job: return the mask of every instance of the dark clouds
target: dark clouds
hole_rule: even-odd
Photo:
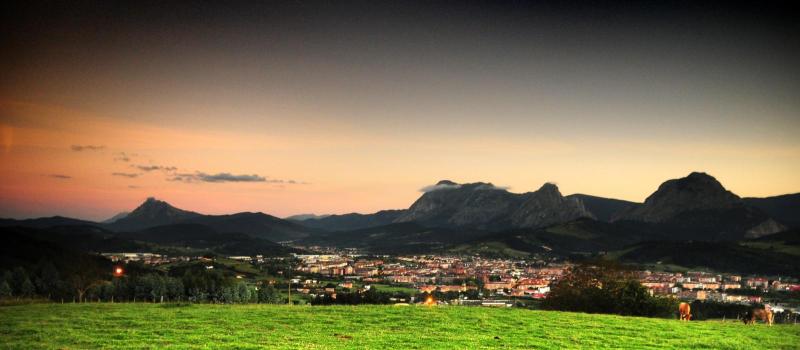
[[[142,171],[149,172],[159,170],[169,172],[176,171],[177,169],[176,167],[172,166],[149,165],[132,165],[132,167],[136,168]]]
[[[177,174],[169,181],[193,182],[197,181],[204,182],[267,182],[266,178],[255,174],[249,175],[245,174],[239,175],[224,172],[215,174],[209,174],[202,172],[196,172],[192,174],[190,173]]]
[[[48,174],[47,177],[63,180],[73,179],[72,178],[72,176],[60,174]]]
[[[131,178],[135,178],[139,176],[139,174],[137,173],[129,173],[116,172],[112,173],[112,176],[117,176]]]
[[[218,183],[233,182],[255,182],[277,184],[308,184],[305,182],[294,180],[274,179],[270,179],[266,177],[255,174],[235,174],[224,172],[213,174],[198,171],[194,173],[179,173],[166,180],[171,181],[191,183],[200,182]]]
[[[197,173],[197,175],[201,181],[210,182],[264,182],[267,180],[263,177],[259,176],[255,174],[249,175],[236,175],[228,173],[219,173],[214,175],[202,173]]]
[[[87,151],[97,151],[105,149],[105,146],[99,145],[72,145],[71,148],[72,151],[79,152],[86,150]]]

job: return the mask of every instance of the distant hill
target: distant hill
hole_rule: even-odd
[[[12,237],[23,236],[71,251],[92,253],[103,252],[148,252],[172,254],[178,252],[190,254],[216,253],[226,255],[254,255],[261,254],[266,256],[285,255],[299,250],[283,246],[271,241],[241,233],[220,233],[212,228],[201,224],[174,224],[154,227],[135,232],[114,232],[94,226],[58,226],[47,228],[38,228],[17,226],[0,228],[0,239],[7,236]],[[8,243],[15,244],[16,240]]]
[[[30,232],[41,230],[39,229],[28,227],[2,227],[0,231],[0,270],[9,271],[14,268],[19,267],[30,268],[34,266],[40,266],[44,263],[51,265],[63,275],[68,274],[76,268],[89,267],[107,271],[111,271],[111,262],[102,257],[91,255],[66,245],[62,241],[45,239],[41,236]]]
[[[343,232],[331,232],[310,237],[300,242],[307,245],[321,245],[364,249],[369,252],[383,254],[425,253],[439,251],[450,244],[465,241],[488,233],[483,231],[459,229],[427,227],[416,223],[396,223],[387,225]]]
[[[779,222],[787,226],[794,228],[800,228],[800,193],[761,198],[743,198],[744,202],[751,206],[758,208]]]
[[[287,240],[292,240],[308,236],[312,230],[293,222],[262,213],[245,212],[227,215],[206,215],[176,208],[168,203],[151,197],[125,217],[105,226],[111,230],[118,232],[135,232],[154,227],[178,224],[202,224],[220,233],[242,233],[276,242]]]
[[[60,250],[75,252],[85,252],[89,253],[126,251],[133,252],[146,250],[147,248],[141,244],[117,237],[114,233],[92,226],[59,226],[48,228],[40,228],[15,226],[0,228],[0,239],[9,250],[20,249],[27,249],[25,245],[15,248],[14,244],[27,244],[29,240],[20,240],[14,237],[24,236],[32,241],[47,242],[47,247],[56,247]],[[45,256],[46,252],[42,251],[40,256]],[[29,254],[35,255],[34,251]]]
[[[774,242],[779,242],[784,244],[796,246],[800,246],[800,229],[793,229],[787,231],[770,235],[757,238],[752,240],[754,242],[763,242],[767,243]]]
[[[49,217],[30,219],[16,220],[18,219],[0,219],[0,227],[5,226],[18,226],[38,228],[44,228],[58,226],[78,226],[95,225],[99,226],[99,224],[95,222],[71,218],[59,216],[52,216],[54,217]]]
[[[275,242],[293,240],[299,239],[311,235],[314,231],[297,223],[282,219],[263,213],[245,212],[241,213],[226,215],[204,215],[190,218],[180,223],[196,223],[205,225],[210,227],[221,233],[243,233]]]
[[[154,243],[161,247],[170,247],[188,250],[207,250],[221,254],[240,255],[286,255],[293,252],[300,252],[299,250],[283,246],[268,240],[251,236],[243,233],[220,233],[211,227],[200,224],[188,223],[190,224],[176,224],[153,227],[136,232],[117,234],[122,238],[132,241]]]
[[[617,258],[623,262],[656,265],[672,265],[694,269],[705,268],[720,272],[767,274],[800,277],[800,266],[797,262],[800,256],[785,253],[768,248],[749,245],[749,241],[737,242],[666,241],[655,241],[642,243],[628,248]]]
[[[313,214],[297,214],[299,215],[294,215],[287,217],[283,218],[286,220],[295,221],[303,221],[311,219],[322,219],[332,215],[328,214],[319,215]]]
[[[569,256],[575,254],[589,254],[619,249],[647,238],[652,239],[661,237],[650,225],[631,222],[608,223],[586,218],[569,222],[552,225],[544,228],[530,229],[514,229],[490,234],[476,239],[452,246],[449,251],[457,253],[492,255],[496,256],[511,255],[521,256],[539,253],[558,256]]]
[[[103,221],[100,223],[106,224],[110,224],[115,222],[126,217],[131,213],[126,211],[127,212],[121,212],[115,215],[110,218]]]
[[[392,223],[406,211],[404,210],[385,210],[370,214],[362,214],[354,213],[338,215],[331,215],[323,217],[311,218],[299,221],[300,224],[307,227],[332,231],[346,231],[387,225]]]
[[[642,204],[638,203],[616,199],[600,197],[583,194],[575,194],[566,196],[566,198],[574,198],[581,201],[588,212],[589,211],[598,221],[611,222],[619,215],[625,210]]]

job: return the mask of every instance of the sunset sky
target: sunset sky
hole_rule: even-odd
[[[105,2],[2,7],[0,68],[0,217],[22,218],[57,215],[99,220],[133,208],[151,195],[184,209],[217,214],[256,210],[276,215],[364,212],[407,207],[420,195],[420,189],[442,179],[491,182],[517,192],[536,190],[545,182],[556,182],[563,194],[582,193],[642,202],[662,181],[704,170],[740,196],[764,196],[800,192],[800,26],[796,12],[774,1],[729,8],[691,2],[662,5],[575,6],[463,3],[368,2],[311,2],[207,4],[172,2]]]

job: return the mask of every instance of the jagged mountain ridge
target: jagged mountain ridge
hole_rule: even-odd
[[[593,217],[583,206],[579,199],[563,197],[555,184],[546,184],[536,191],[519,194],[509,192],[490,183],[483,182],[460,184],[444,179],[428,190],[399,217],[393,222],[415,222],[425,225],[443,227],[466,227],[493,230],[511,228],[526,228],[541,227],[555,223],[569,221],[584,217]]]

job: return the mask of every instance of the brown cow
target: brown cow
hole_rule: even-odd
[[[683,302],[682,301],[679,305],[680,320],[683,321],[689,321],[691,318],[691,309],[690,304]]]
[[[772,326],[774,319],[774,313],[770,310],[765,309],[761,308],[762,309],[753,309],[744,317],[743,322],[746,324],[755,324],[756,320],[760,320],[766,323],[770,326]]]

